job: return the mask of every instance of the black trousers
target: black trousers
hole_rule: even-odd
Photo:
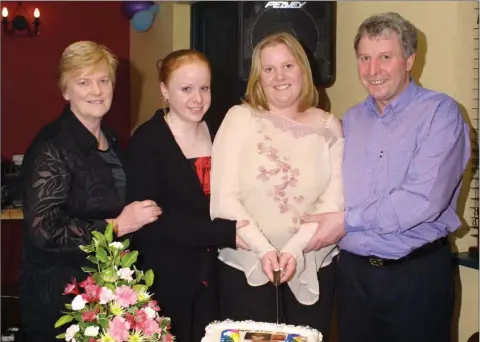
[[[427,255],[396,264],[380,267],[370,265],[366,259],[342,250],[338,261],[337,286],[337,308],[340,342],[449,342],[451,337],[451,323],[453,311],[454,295],[454,281],[450,247],[447,242],[445,245]]]
[[[220,290],[220,313],[221,319],[244,320],[251,320],[263,322],[276,322],[276,287],[270,282],[261,286],[256,287],[248,285],[244,272],[222,263],[219,270]],[[296,325],[307,325],[320,331],[324,337],[324,342],[328,341],[333,307],[336,258],[329,266],[321,268],[318,273],[320,293],[320,299],[312,305],[304,305],[298,302],[286,283],[279,286],[279,304],[280,323]]]

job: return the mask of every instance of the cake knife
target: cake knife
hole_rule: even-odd
[[[278,270],[274,271],[274,280],[273,284],[275,285],[276,289],[276,320],[277,326],[279,323],[279,292],[280,278],[281,270]]]

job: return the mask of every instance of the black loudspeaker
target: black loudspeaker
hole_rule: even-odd
[[[326,87],[333,85],[335,78],[335,47],[336,1],[282,1],[278,2],[252,1],[238,2],[239,10],[240,34],[239,45],[239,78],[245,81],[248,80],[250,70],[252,53],[256,44],[268,34],[282,31],[290,33],[296,37],[302,44],[309,58],[315,85]]]

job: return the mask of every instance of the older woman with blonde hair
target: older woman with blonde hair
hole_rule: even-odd
[[[248,246],[248,250],[225,248],[220,251],[219,258],[222,262],[219,275],[222,318],[276,322],[278,315],[281,322],[297,325],[307,325],[321,330],[326,339],[329,330],[333,299],[335,256],[339,253],[335,245],[327,246],[317,251],[305,252],[306,248],[318,225],[301,222],[309,214],[344,210],[341,166],[343,151],[343,137],[340,121],[331,114],[318,108],[318,93],[312,80],[312,74],[307,57],[300,43],[289,33],[276,33],[265,37],[254,49],[244,104],[232,107],[228,112],[216,136],[212,150],[211,209],[212,219],[248,220],[250,225],[237,229],[238,234]],[[280,313],[276,308],[276,290],[273,283],[275,270],[282,270],[279,287]]]
[[[54,323],[60,316],[67,298],[61,294],[72,277],[81,280],[86,276],[81,269],[87,261],[79,246],[90,242],[92,230],[103,232],[109,222],[113,223],[116,236],[120,236],[136,231],[144,225],[156,220],[161,213],[161,209],[152,200],[137,202],[125,206],[125,186],[126,180],[122,160],[122,153],[115,134],[102,124],[102,119],[109,110],[112,102],[116,68],[118,64],[116,57],[104,46],[91,41],[80,41],[67,46],[60,59],[58,81],[61,93],[68,103],[59,117],[42,128],[36,136],[25,154],[21,171],[23,202],[23,244],[20,291],[24,341],[52,341],[62,332],[54,329]]]

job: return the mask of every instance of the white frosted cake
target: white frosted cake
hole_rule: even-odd
[[[206,333],[201,342],[232,342],[255,341],[297,342],[322,342],[322,335],[319,331],[309,327],[270,323],[265,323],[250,321],[236,321],[227,320],[210,323],[206,329]]]

